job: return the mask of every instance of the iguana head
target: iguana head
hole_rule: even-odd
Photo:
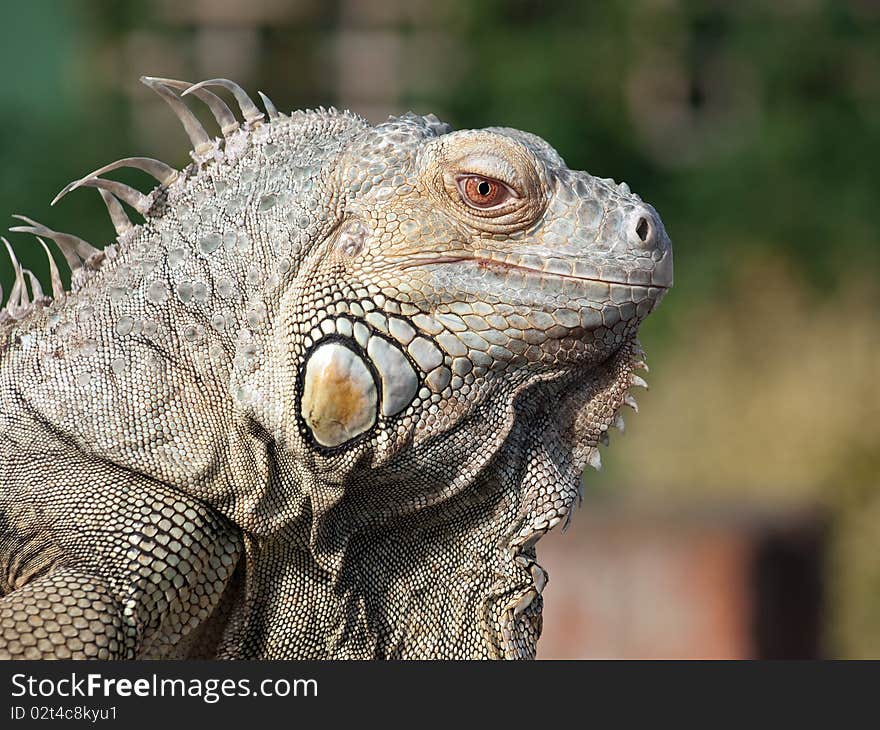
[[[332,195],[338,216],[331,233],[310,250],[298,281],[282,298],[283,320],[292,343],[289,381],[298,385],[289,419],[316,453],[331,459],[365,442],[385,453],[427,441],[460,424],[493,389],[508,392],[513,384],[562,372],[587,373],[632,340],[642,319],[654,308],[672,282],[672,249],[657,213],[624,185],[571,170],[544,140],[510,128],[452,132],[434,119],[409,115],[369,129],[349,143],[335,163]]]
[[[545,573],[535,562],[536,539],[572,514],[585,465],[599,466],[598,448],[624,405],[636,406],[626,389],[645,382],[632,371],[643,366],[635,333],[672,283],[672,251],[658,214],[625,186],[570,170],[546,141],[525,132],[502,128],[454,132],[435,118],[409,114],[376,126],[336,110],[279,114],[267,99],[265,116],[239,86],[220,79],[200,84],[146,78],[180,117],[193,142],[193,164],[180,172],[148,158],[126,158],[66,187],[99,187],[119,237],[104,251],[35,223],[15,229],[54,239],[74,270],[74,293],[65,295],[53,267],[54,305],[35,289],[30,304],[21,268],[0,331],[12,349],[31,349],[40,360],[42,379],[28,391],[43,417],[96,457],[178,488],[217,510],[263,546],[248,559],[248,593],[260,656],[530,656],[535,651]],[[100,175],[128,164],[150,173],[161,183],[148,196]],[[185,90],[209,105],[224,139],[212,139],[174,90]],[[314,614],[311,655],[296,643],[287,605]],[[208,84],[231,90],[245,119],[241,124]],[[119,200],[146,216],[143,224],[131,225]]]
[[[351,141],[338,160],[333,177],[338,218],[331,233],[311,250],[299,282],[281,299],[293,341],[309,316],[304,345],[291,348],[303,395],[298,401],[301,433],[317,452],[331,457],[381,433],[386,451],[397,443],[423,442],[467,417],[479,401],[485,384],[500,381],[506,384],[563,371],[585,372],[604,362],[634,337],[639,325],[672,283],[672,254],[669,240],[655,210],[622,184],[569,170],[556,152],[539,137],[507,128],[452,132],[434,119],[409,115],[369,129]]]

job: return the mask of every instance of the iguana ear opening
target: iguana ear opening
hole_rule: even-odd
[[[365,247],[370,233],[370,229],[366,223],[360,218],[351,218],[342,222],[336,232],[336,238],[334,246],[339,253],[348,258],[352,258],[356,257],[362,253]]]

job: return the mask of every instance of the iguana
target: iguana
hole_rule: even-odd
[[[149,77],[141,79],[171,105],[193,143],[192,164],[179,171],[150,158],[127,158],[106,166],[64,188],[96,187],[105,201],[118,238],[102,250],[25,218],[12,230],[34,234],[49,256],[53,297],[12,256],[15,280],[0,326],[0,658],[531,658],[536,651],[546,573],[534,559],[537,539],[572,514],[585,466],[600,467],[598,446],[632,400],[627,388],[644,385],[637,329],[672,284],[672,248],[656,211],[623,185],[572,170],[542,138],[507,127],[454,131],[435,117],[406,114],[373,126],[354,114],[330,108],[281,114],[263,94],[264,111],[235,83],[219,78],[197,84]],[[145,170],[159,181],[149,195],[102,176],[124,166]],[[221,136],[209,136],[182,97],[200,99],[216,117]],[[45,239],[54,240],[72,270],[71,291],[65,291]],[[211,87],[231,93],[244,119],[238,118]],[[122,202],[145,218],[134,226]]]

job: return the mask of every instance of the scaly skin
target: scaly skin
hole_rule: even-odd
[[[210,141],[171,92],[188,84],[151,82],[189,124],[194,163],[178,174],[152,166],[163,182],[146,197],[91,176],[81,184],[103,187],[120,239],[102,252],[36,227],[87,262],[74,272],[74,291],[49,300],[18,286],[0,324],[0,657],[445,658],[533,657],[540,632],[544,572],[535,561],[535,542],[571,513],[585,465],[598,466],[598,448],[639,378],[638,328],[672,283],[671,247],[657,213],[622,185],[569,170],[556,152],[534,135],[506,128],[452,132],[435,118],[406,115],[373,127],[352,114],[322,110],[264,117],[235,86],[246,122],[235,126],[204,86],[192,92],[217,112],[226,138]],[[145,223],[130,227],[108,190],[145,212]]]

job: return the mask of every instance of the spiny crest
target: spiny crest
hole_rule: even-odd
[[[270,122],[283,117],[268,97],[259,91],[266,110],[265,115],[238,84],[225,79],[212,79],[195,84],[186,81],[144,76],[141,81],[165,100],[182,124],[192,144],[191,156],[196,166],[200,167],[216,158],[223,144],[239,131],[251,129],[263,123],[267,116]],[[117,249],[115,245],[100,250],[75,235],[55,231],[25,216],[14,215],[28,225],[13,226],[9,231],[32,234],[42,246],[48,258],[53,297],[45,296],[36,275],[21,266],[9,241],[0,237],[12,261],[15,279],[5,306],[0,307],[0,324],[22,320],[31,312],[65,296],[57,265],[44,240],[51,239],[60,250],[71,272],[72,290],[76,290],[100,267],[104,260],[114,258]],[[96,188],[104,201],[116,233],[120,237],[135,228],[122,204],[127,204],[147,219],[160,196],[184,171],[179,171],[163,162],[148,157],[128,157],[106,165],[65,186],[50,204],[55,204],[68,193],[80,187]],[[156,179],[158,185],[146,194],[118,181],[104,178],[104,174],[125,167],[141,170]],[[211,137],[181,97],[192,95],[204,103],[216,119],[223,139]],[[206,87],[221,87],[232,93],[243,119],[241,123],[226,103]],[[4,301],[0,287],[0,305]]]

